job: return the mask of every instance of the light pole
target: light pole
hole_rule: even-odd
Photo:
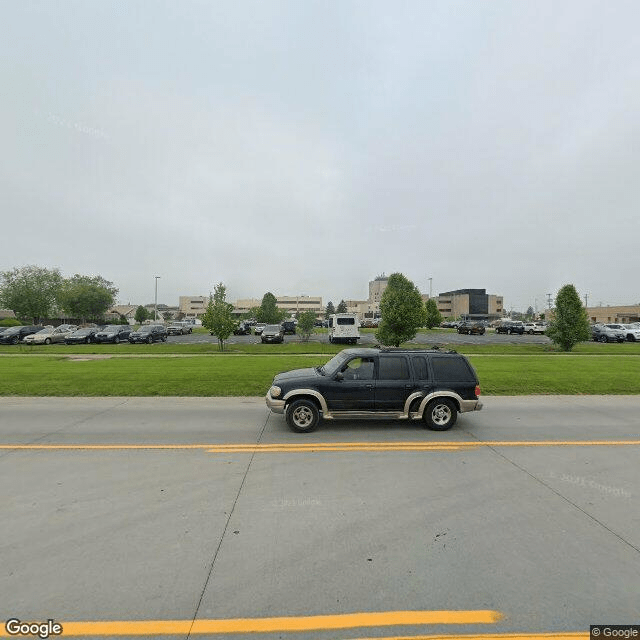
[[[432,282],[433,278],[431,277],[428,278],[429,284],[429,299],[431,299],[432,295]]]
[[[157,295],[158,279],[162,278],[160,276],[154,276],[155,280],[155,292],[154,313],[154,321],[158,322],[157,321]]]

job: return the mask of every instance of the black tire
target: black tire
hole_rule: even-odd
[[[511,329],[508,329],[507,331],[507,335],[510,335],[512,333]]]
[[[19,340],[18,336],[14,336],[11,340],[11,344],[15,345],[18,344]]]
[[[320,417],[318,408],[313,401],[305,399],[300,399],[294,401],[288,405],[286,413],[287,424],[292,431],[299,433],[308,433],[314,431],[318,425]]]
[[[118,344],[120,343],[120,339],[117,335],[114,339],[114,344]]]
[[[162,336],[161,340],[163,341],[161,342],[165,342],[167,341],[167,337],[166,336]]]
[[[90,342],[90,338],[88,337],[86,337],[84,341],[86,343],[84,344],[89,344]]]
[[[449,429],[454,426],[457,418],[457,410],[453,401],[447,398],[438,398],[429,402],[426,408],[423,417],[427,427],[432,430],[439,431],[444,431]]]
[[[153,343],[153,338],[150,334],[147,339],[147,343],[149,344]]]
[[[51,340],[50,338],[46,338],[44,342],[45,345],[49,345],[51,344]]]
[[[607,336],[603,334],[603,335],[600,336],[599,339],[600,342],[607,343],[608,341],[608,340]]]
[[[528,333],[529,335],[533,335],[534,333],[534,331],[533,330],[529,330]]]

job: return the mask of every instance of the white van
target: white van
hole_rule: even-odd
[[[356,344],[360,338],[359,329],[359,322],[356,314],[340,313],[342,314],[334,314],[329,316],[329,342],[334,343],[341,343]]]

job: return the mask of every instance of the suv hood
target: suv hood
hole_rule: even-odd
[[[304,368],[285,372],[277,374],[274,379],[274,384],[277,384],[279,382],[289,381],[297,379],[316,377],[321,375],[313,368]]]

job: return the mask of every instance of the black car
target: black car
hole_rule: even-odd
[[[31,325],[29,326],[16,326],[7,328],[4,332],[0,333],[0,344],[17,344],[23,340],[26,336],[34,334],[45,328],[41,325]]]
[[[66,345],[73,344],[87,344],[97,342],[95,335],[101,330],[101,327],[88,327],[86,328],[81,328],[66,337],[64,341]]]
[[[455,424],[458,412],[467,412],[481,409],[479,382],[472,366],[465,357],[453,351],[358,348],[343,350],[321,367],[294,370],[276,375],[266,397],[267,406],[274,412],[284,414],[291,430],[298,432],[310,432],[316,428],[320,419],[357,418],[373,418],[423,420],[431,430],[447,430]]]
[[[281,325],[266,325],[261,334],[261,343],[284,343],[284,331]]]
[[[99,343],[112,343],[117,344],[124,341],[127,341],[131,332],[131,327],[128,325],[107,325],[95,334],[95,341]]]
[[[295,335],[296,333],[296,323],[293,321],[283,321],[281,324],[284,334],[291,334]]]
[[[525,330],[523,322],[519,321],[513,321],[509,322],[501,322],[495,329],[496,334],[516,334],[523,335]]]
[[[471,334],[483,335],[487,331],[483,323],[466,321],[461,323],[457,327],[457,332],[460,334],[464,334],[473,335]]]
[[[160,341],[165,342],[167,339],[167,333],[166,328],[162,325],[144,325],[130,334],[128,339],[130,343],[151,343]]]

